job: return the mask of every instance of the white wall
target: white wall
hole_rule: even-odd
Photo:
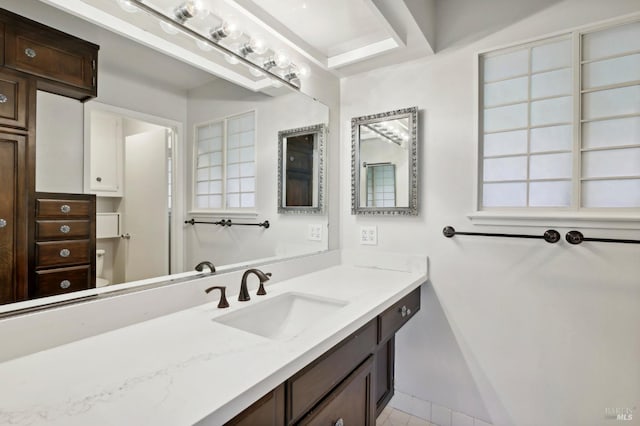
[[[369,72],[341,80],[341,208],[342,244],[346,249],[356,246],[359,225],[378,225],[378,247],[364,249],[427,254],[430,258],[430,283],[423,288],[422,309],[397,336],[396,390],[425,401],[501,425],[606,425],[605,408],[637,407],[640,400],[640,268],[638,247],[628,244],[587,243],[573,247],[563,241],[554,246],[538,240],[467,237],[443,238],[442,228],[447,225],[468,231],[542,233],[544,228],[474,227],[465,215],[473,210],[477,147],[475,106],[477,99],[475,85],[477,52],[626,13],[640,11],[640,1],[592,1],[566,0],[464,47],[452,48],[426,59]],[[350,117],[419,105],[420,179],[420,216],[412,218],[350,216]],[[640,231],[612,231],[593,229],[584,231],[589,236],[640,238]],[[461,6],[455,11],[463,22],[470,18]],[[633,424],[639,424],[640,413],[635,409]]]
[[[254,218],[231,218],[237,222],[251,222],[269,220],[271,227],[267,229],[241,226],[224,227],[213,225],[189,225],[186,231],[187,266],[207,259],[217,265],[235,263],[251,259],[298,254],[327,249],[327,214],[317,215],[283,215],[277,213],[277,199],[278,131],[329,122],[329,112],[326,106],[302,94],[292,93],[274,97],[248,91],[221,80],[217,81],[190,91],[188,101],[188,138],[190,147],[194,138],[194,126],[205,122],[255,110],[257,122],[256,133],[256,149],[257,167],[256,188],[257,192],[256,209],[258,216]],[[323,224],[323,241],[307,241],[307,226],[311,223]],[[192,179],[193,152],[188,152],[189,168],[188,179]],[[206,221],[206,216],[193,215]],[[222,214],[216,218],[230,218]],[[192,199],[189,193],[188,206]]]

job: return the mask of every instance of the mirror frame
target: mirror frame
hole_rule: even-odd
[[[324,187],[325,177],[325,142],[327,130],[327,125],[323,123],[319,124],[281,131],[278,132],[278,214],[323,214],[325,193]],[[283,202],[284,198],[283,188],[285,179],[284,174],[284,141],[289,137],[304,135],[307,134],[315,134],[317,138],[318,162],[318,173],[316,185],[318,192],[318,201],[317,206],[304,207],[300,206],[290,207],[286,207]]]
[[[352,148],[351,155],[351,215],[393,215],[418,216],[418,142],[417,138],[418,118],[418,107],[410,107],[381,113],[352,118],[351,123]],[[409,158],[409,207],[361,207],[360,200],[360,189],[359,185],[360,179],[360,125],[363,125],[402,118],[408,118],[409,136],[409,148],[408,152]]]

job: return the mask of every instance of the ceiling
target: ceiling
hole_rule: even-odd
[[[225,21],[235,21],[244,33],[239,40],[223,39],[219,44],[231,50],[253,38],[261,38],[270,48],[267,54],[284,51],[296,64],[309,64],[313,73],[329,73],[339,78],[432,55],[436,52],[471,42],[514,23],[561,0],[393,0],[199,0],[210,13],[199,15],[185,23],[189,28],[203,35]],[[130,13],[120,7],[123,0],[30,0],[25,3],[45,3],[104,28],[95,41],[103,46],[101,53],[113,52],[113,56],[106,55],[103,65],[129,72],[138,68],[143,79],[149,63],[161,63],[162,57],[169,57],[160,74],[150,77],[160,82],[185,81],[177,88],[188,89],[207,82],[211,75],[225,79],[253,91],[273,92],[273,80],[264,75],[252,75],[248,66],[241,64],[230,65],[219,52],[202,49],[192,38],[184,34],[170,35],[163,31],[155,18],[144,12]],[[168,15],[185,0],[143,0]],[[10,3],[24,3],[18,0],[5,0]],[[153,49],[140,50],[140,45]],[[127,39],[137,42],[130,44]]]

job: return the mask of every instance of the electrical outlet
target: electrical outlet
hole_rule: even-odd
[[[365,245],[377,245],[377,226],[360,226],[360,244]]]
[[[308,240],[315,241],[322,241],[322,225],[320,224],[309,224],[308,227]]]

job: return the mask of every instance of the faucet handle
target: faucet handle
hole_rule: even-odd
[[[219,289],[221,294],[219,302],[217,306],[219,308],[228,308],[229,304],[226,298],[226,286],[214,286],[205,290],[206,294],[214,290]]]
[[[271,271],[263,274],[268,278],[264,279],[260,279],[259,287],[257,293],[255,294],[260,295],[265,295],[267,294],[264,286],[264,282],[266,282],[272,275]]]

